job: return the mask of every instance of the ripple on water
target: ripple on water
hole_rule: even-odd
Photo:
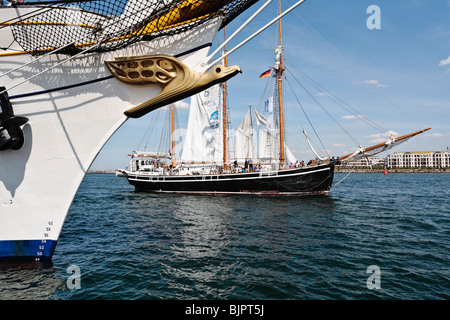
[[[450,175],[353,174],[333,189],[329,196],[280,197],[190,196],[135,193],[125,180],[109,175],[90,175],[86,176],[69,212],[56,249],[53,267],[35,271],[12,270],[0,270],[0,297],[64,299],[450,299],[449,251],[450,243],[450,214],[447,202],[450,188]],[[69,265],[78,265],[81,270],[81,290],[68,290],[65,285],[68,275],[66,271]],[[381,274],[381,290],[367,289],[367,268],[372,265],[380,266]],[[345,176],[337,174],[336,182]]]

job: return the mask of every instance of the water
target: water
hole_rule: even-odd
[[[450,191],[450,174],[352,174],[333,188],[330,195],[294,197],[156,195],[135,192],[126,180],[110,174],[87,174],[69,212],[50,267],[34,269],[12,268],[0,269],[0,299],[226,299],[332,299],[450,299],[450,210],[448,202]],[[80,289],[68,289],[72,283],[69,266],[78,266],[80,270]],[[381,274],[367,273],[368,266],[377,266]],[[335,183],[344,178],[345,174],[336,174]]]

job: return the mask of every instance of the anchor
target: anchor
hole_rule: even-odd
[[[11,104],[5,87],[0,87],[0,151],[8,150],[9,149],[13,150],[17,150],[21,149],[24,143],[24,136],[21,127],[30,120],[25,117],[15,116],[14,113],[13,108]]]

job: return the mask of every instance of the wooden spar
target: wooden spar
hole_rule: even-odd
[[[280,62],[279,67],[277,71],[278,85],[278,98],[279,112],[280,146],[280,166],[283,166],[285,161],[284,130],[283,110],[282,87],[282,75],[284,70],[283,61],[282,44],[283,46],[282,39],[282,32],[281,17],[279,20],[279,26],[280,48]],[[278,13],[281,14],[281,0],[279,0],[278,9]]]
[[[174,118],[175,108],[174,104],[172,102],[171,111],[171,128],[172,130],[171,134],[172,146],[172,156],[171,154],[172,160],[172,166],[175,167],[175,128],[175,122]]]
[[[223,93],[222,91],[223,97],[223,161],[224,171],[228,170],[227,169],[227,116],[227,83],[223,81],[222,87],[223,85]],[[224,62],[225,67],[228,67],[228,59],[225,55]],[[224,28],[224,40],[225,42],[227,37],[226,32],[226,25]],[[224,50],[226,54],[227,49],[227,45],[225,45]]]
[[[409,138],[427,131],[431,129],[432,128],[427,128],[399,137],[395,139],[395,142],[404,140]],[[387,143],[385,142],[378,144],[364,149],[364,152],[370,151],[383,146]],[[349,154],[339,158],[341,159],[339,160],[343,160],[351,156],[353,154]]]

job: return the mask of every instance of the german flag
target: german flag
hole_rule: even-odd
[[[263,78],[267,77],[271,75],[271,71],[270,69],[262,73],[259,77],[259,78]]]

